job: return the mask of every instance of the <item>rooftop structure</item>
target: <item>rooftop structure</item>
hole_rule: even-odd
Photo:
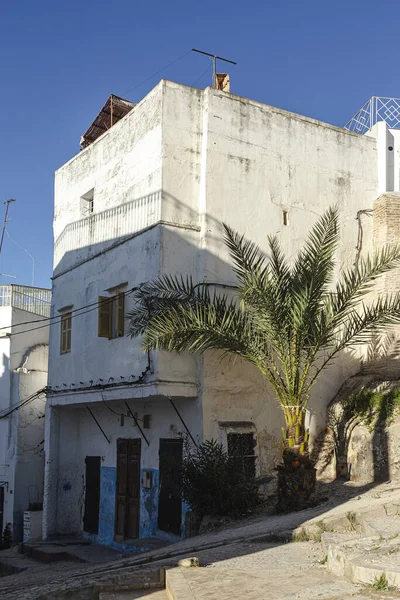
[[[80,143],[82,149],[86,148],[127,114],[136,104],[121,98],[113,94],[111,94],[97,116],[89,127],[87,131],[82,135]]]
[[[8,284],[6,285],[0,285],[0,307],[9,307],[18,308],[22,310],[46,317],[50,317],[51,299],[51,290],[44,288],[39,288],[28,286],[23,286],[12,284]]]
[[[368,131],[378,122],[385,121],[389,129],[400,129],[400,98],[381,97],[373,96],[353,117],[345,126],[345,128],[356,133],[364,134]]]

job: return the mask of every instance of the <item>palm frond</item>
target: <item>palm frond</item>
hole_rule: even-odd
[[[244,235],[240,235],[227,225],[228,224],[223,223],[224,235],[224,240],[230,252],[234,265],[233,269],[237,276],[240,282],[245,282],[249,276],[263,269],[265,265],[265,258],[256,244],[246,239]]]
[[[311,388],[319,374],[341,350],[352,345],[368,343],[372,335],[378,335],[390,325],[400,323],[400,293],[389,296],[381,296],[368,304],[362,304],[363,298],[371,291],[378,277],[400,264],[400,246],[385,248],[373,256],[360,259],[352,269],[342,270],[333,292],[330,288],[335,265],[335,253],[339,237],[338,212],[336,207],[328,209],[316,222],[292,268],[282,252],[277,236],[268,237],[269,253],[266,257],[258,246],[224,224],[224,236],[238,281],[238,288],[233,296],[221,293],[203,281],[195,284],[190,276],[165,276],[141,286],[134,296],[135,306],[129,314],[131,336],[143,335],[144,350],[156,349],[201,353],[213,349],[240,356],[257,367],[273,387],[282,406],[306,406]]]
[[[188,307],[200,303],[208,303],[210,298],[209,290],[207,285],[202,283],[198,284],[194,284],[192,278],[190,277],[164,275],[156,280],[145,283],[133,294],[134,307],[127,315],[130,320],[129,332],[132,337],[142,335],[146,330],[152,318],[162,314],[178,303]]]
[[[343,328],[339,330],[335,347],[335,352],[339,351],[350,345],[366,344],[370,341],[371,333],[379,334],[387,330],[388,326],[400,323],[400,292],[386,296],[384,295],[379,297],[370,305],[363,304],[360,311],[354,310],[348,314]]]
[[[336,326],[340,325],[346,318],[348,314],[359,301],[367,294],[371,291],[378,278],[385,273],[400,265],[400,245],[394,245],[392,246],[387,246],[376,252],[372,257],[361,258],[358,264],[355,268],[342,271],[334,292],[328,294],[325,300],[325,308],[332,316]]]
[[[279,371],[270,350],[267,340],[262,336],[251,316],[242,311],[235,301],[224,294],[220,295],[214,293],[207,302],[203,302],[189,306],[179,303],[151,318],[144,333],[143,344],[144,350],[164,350],[177,352],[188,351],[192,353],[203,353],[208,350],[219,350],[226,354],[234,354],[247,360],[261,370],[280,396],[282,386]]]

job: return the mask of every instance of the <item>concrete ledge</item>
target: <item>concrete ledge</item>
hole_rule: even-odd
[[[131,582],[118,583],[118,582],[102,584],[95,584],[93,587],[93,600],[98,600],[102,594],[117,592],[125,592],[141,590],[150,590],[165,589],[165,569],[160,569],[156,571],[151,571],[145,574],[149,581],[145,581],[142,576],[139,576],[138,573],[133,572]]]
[[[165,574],[166,584],[166,588],[168,600],[195,600],[195,597],[188,584],[184,575],[184,569],[178,568],[167,569]]]

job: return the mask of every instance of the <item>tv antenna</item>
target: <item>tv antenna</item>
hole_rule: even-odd
[[[198,49],[192,48],[192,51],[208,56],[213,59],[213,87],[219,89],[217,73],[217,59],[231,64],[236,65],[237,63],[231,60],[221,57],[217,55],[206,52]]]
[[[8,221],[8,218],[9,206],[11,203],[16,201],[15,199],[11,198],[3,202],[6,206],[5,216],[4,219],[2,231],[0,243],[0,255],[2,250],[5,232]]]

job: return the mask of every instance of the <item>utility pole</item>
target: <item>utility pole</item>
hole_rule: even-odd
[[[236,65],[237,63],[231,60],[206,52],[193,48],[192,47],[192,51],[211,57],[213,60],[213,87],[217,89],[217,59],[218,59],[231,64]]]
[[[3,202],[6,206],[6,208],[5,215],[3,225],[1,238],[0,243],[0,255],[2,250],[5,232],[7,223],[8,223],[8,215],[9,207],[10,203],[14,202],[17,200],[11,198]]]

